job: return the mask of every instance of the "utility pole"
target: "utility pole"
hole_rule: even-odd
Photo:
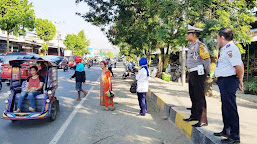
[[[60,42],[60,33],[58,31],[58,56],[61,56],[60,47],[59,40]]]
[[[185,69],[186,61],[186,57],[185,52],[186,54],[185,50],[185,46],[182,46],[182,85],[185,86],[186,80],[186,74]]]
[[[60,31],[60,24],[65,22],[63,21],[58,21],[60,22],[55,22],[56,25],[57,23],[57,31],[58,37],[57,35],[58,41],[58,47],[57,52],[58,50],[58,56],[61,56],[60,43],[60,34],[61,36]]]

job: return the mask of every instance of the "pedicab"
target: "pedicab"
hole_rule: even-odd
[[[39,119],[48,119],[53,122],[56,118],[59,108],[59,101],[55,95],[56,90],[58,87],[58,76],[57,65],[49,61],[41,59],[20,59],[18,60],[13,60],[9,62],[12,67],[11,72],[10,91],[8,91],[9,97],[5,101],[6,106],[3,115],[3,119],[8,119],[14,121],[20,120]],[[21,74],[21,69],[27,68],[27,75],[30,76],[29,69],[30,65],[36,65],[39,69],[39,75],[43,77],[45,81],[40,95],[35,96],[36,112],[29,112],[30,102],[27,96],[24,100],[21,108],[21,112],[14,112],[17,110],[18,100],[20,95],[22,91],[26,91],[26,83],[27,83],[26,79],[22,79]]]

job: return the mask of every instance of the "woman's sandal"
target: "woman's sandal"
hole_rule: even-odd
[[[105,109],[107,108],[102,109],[105,111],[109,111],[109,108]]]
[[[110,110],[113,111],[116,109],[116,108],[115,107]]]

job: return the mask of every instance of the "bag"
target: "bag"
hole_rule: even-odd
[[[130,91],[132,93],[136,93],[137,91],[137,81],[136,80],[131,84]]]
[[[111,91],[109,91],[106,93],[107,97],[112,98],[110,97],[114,97],[114,93]]]

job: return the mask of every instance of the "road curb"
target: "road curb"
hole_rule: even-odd
[[[178,107],[170,105],[166,103],[159,97],[149,89],[148,93],[147,91],[147,96],[155,103],[160,110],[160,113],[162,113],[170,119],[184,134],[193,142],[197,144],[214,144],[216,143],[212,140],[205,134],[199,130],[199,128],[192,127],[192,122],[187,122],[183,121],[184,118],[188,118],[189,117],[185,112],[177,110]]]

